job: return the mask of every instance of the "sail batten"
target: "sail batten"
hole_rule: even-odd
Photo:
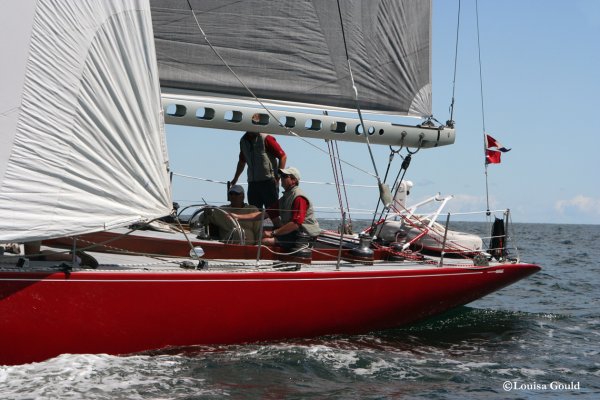
[[[161,86],[165,88],[191,90],[243,99],[252,97],[216,54],[215,50],[260,99],[312,105],[318,108],[354,109],[356,104],[349,74],[340,19],[336,4],[326,0],[264,1],[238,1],[196,0],[190,2],[199,24],[212,46],[205,40],[187,3],[173,0],[151,0],[153,21]],[[415,116],[431,116],[431,95],[423,91],[431,88],[431,38],[430,25],[431,1],[348,0],[341,3],[344,29],[361,108],[366,111]]]

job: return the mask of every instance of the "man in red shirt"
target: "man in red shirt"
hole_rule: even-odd
[[[310,201],[303,191],[299,188],[299,184],[301,176],[297,168],[292,167],[279,170],[282,185],[285,191],[279,201],[274,203],[267,211],[276,228],[271,231],[265,231],[263,238],[262,243],[268,245],[277,245],[287,249],[292,249],[296,247],[301,235],[305,237],[308,241],[317,237],[320,232],[320,228],[314,214],[313,208]],[[260,211],[255,213],[242,215],[232,214],[237,218],[241,220],[260,219],[262,214]]]
[[[285,168],[287,157],[285,153],[274,137],[263,133],[253,132],[246,132],[240,140],[240,152],[235,174],[231,184],[235,185],[246,165],[248,165],[247,173],[248,187],[248,203],[259,208],[266,208],[276,201],[278,197],[278,192],[279,178],[277,172],[280,168]],[[260,116],[256,114],[252,117],[253,123],[258,123]]]

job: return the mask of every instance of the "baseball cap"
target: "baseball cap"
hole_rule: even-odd
[[[294,167],[288,167],[290,168],[281,169],[279,170],[280,174],[290,175],[294,177],[299,181],[300,181],[301,177],[301,175],[298,169]]]
[[[228,193],[242,194],[244,193],[244,189],[241,185],[237,185],[237,184],[230,187]]]

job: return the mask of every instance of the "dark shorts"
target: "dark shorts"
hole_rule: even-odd
[[[299,231],[297,230],[284,235],[280,235],[275,237],[275,244],[287,250],[297,249],[303,247],[307,246],[312,248],[315,241],[316,241],[316,237],[310,237],[306,234],[300,235]]]
[[[288,250],[292,249],[295,245],[297,241],[298,237],[298,231],[294,231],[292,232],[284,235],[280,235],[275,237],[275,243],[278,247],[279,246]]]
[[[248,187],[248,203],[255,206],[260,209],[263,208],[267,208],[273,205],[278,199],[278,186],[273,178],[268,180],[249,182]]]

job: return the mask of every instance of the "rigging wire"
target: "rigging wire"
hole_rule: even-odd
[[[478,4],[478,0],[476,0],[475,3],[476,16],[477,36],[478,54],[479,68],[480,90],[482,121],[483,146],[485,179],[486,197],[486,212],[488,216],[491,215],[489,201],[488,167],[486,155],[487,146],[485,121],[484,100],[483,82],[482,71],[481,53],[480,36],[479,19]]]
[[[328,154],[328,151],[318,146],[303,138],[292,130],[292,129],[285,126],[274,114],[257,96],[245,83],[220,54],[210,41],[201,26],[194,10],[189,0],[187,0],[188,7],[191,11],[197,26],[207,44],[224,65],[233,75],[236,79],[244,88],[276,122],[278,120],[279,126],[284,129],[291,135],[303,141],[324,154]],[[343,163],[357,170],[374,177],[379,180],[376,169],[374,174],[359,167],[351,163],[339,158],[339,162]],[[364,130],[364,123],[362,119],[362,116],[359,111],[360,120]]]
[[[338,197],[339,209],[343,220],[345,219],[344,215],[347,211],[348,217],[350,214],[350,209],[347,192],[347,188],[345,183],[342,166],[339,162],[339,148],[337,142],[338,141],[326,140],[330,154],[330,159],[336,190]],[[352,225],[351,218],[349,218],[348,225],[341,228],[345,231]],[[341,196],[343,191],[343,197]]]
[[[330,160],[337,194],[339,207],[342,214],[344,213],[344,207],[341,194],[340,187],[339,176],[338,172],[337,165],[334,159],[335,155],[335,150],[332,145],[330,140],[325,140],[328,147],[330,156]]]
[[[352,71],[351,64],[345,32],[340,2],[341,1],[337,0],[337,5],[344,48],[347,61],[349,74],[355,98],[356,108],[359,118],[373,168],[378,185],[380,194],[378,199],[376,211],[373,215],[374,219],[380,202],[384,204],[384,209],[389,207],[393,203],[393,199],[389,187],[381,181],[369,139],[369,134],[366,129],[361,110],[358,95],[358,89],[357,89]],[[388,166],[388,172],[389,170],[389,164]],[[374,229],[372,233],[374,235]]]
[[[341,163],[339,162],[340,158],[338,156],[337,160],[338,160],[340,174],[342,185],[345,201],[348,218],[347,226],[349,227],[349,232],[346,233],[351,233],[352,229],[352,219],[350,213],[350,206],[348,198],[347,188]],[[334,143],[336,149],[336,153],[339,155],[340,153],[337,140]],[[342,210],[342,221],[344,221],[344,213]],[[342,227],[342,229],[346,230],[346,227]]]
[[[348,65],[350,79],[351,81],[355,99],[357,112],[359,117],[364,136],[366,141],[369,153],[372,163],[375,174],[377,180],[379,185],[382,184],[380,179],[368,136],[368,132],[366,130],[362,114],[358,97],[358,91],[353,76],[346,38],[345,33],[341,9],[340,2],[341,1],[337,0],[337,4],[340,21],[341,30],[344,44],[344,48]]]
[[[416,150],[412,151],[408,148],[406,148],[407,154],[404,158],[400,155],[403,161],[394,181],[392,189],[392,198],[391,207],[385,207],[382,209],[378,219],[387,218],[395,201],[396,196],[409,166],[413,155],[417,153],[421,148],[421,140],[419,146]],[[384,180],[385,183],[387,180],[389,170],[395,154],[399,154],[403,147],[401,146],[398,150],[394,150],[390,145],[390,154]],[[371,226],[374,227],[377,213],[378,212],[381,199],[378,200],[373,216]],[[402,176],[400,177],[401,172]],[[385,211],[385,218],[384,214]]]
[[[450,119],[447,123],[450,127],[454,127],[454,119],[453,114],[454,116],[455,95],[456,81],[457,70],[458,50],[459,40],[460,22],[461,4],[461,0],[458,1],[457,24],[456,35],[455,52],[454,69],[453,74],[452,97],[450,108]]]
[[[401,146],[398,150],[394,150],[391,145],[390,147],[389,145],[390,150],[390,154],[388,158],[388,163],[384,177],[384,182],[388,180],[387,179],[390,169],[391,165],[396,154],[399,154],[403,147]],[[371,224],[372,227],[374,227],[377,213],[379,212],[379,207],[381,203],[381,199],[379,197],[373,214],[373,218]],[[381,211],[381,213],[379,219],[383,214],[385,208]]]

